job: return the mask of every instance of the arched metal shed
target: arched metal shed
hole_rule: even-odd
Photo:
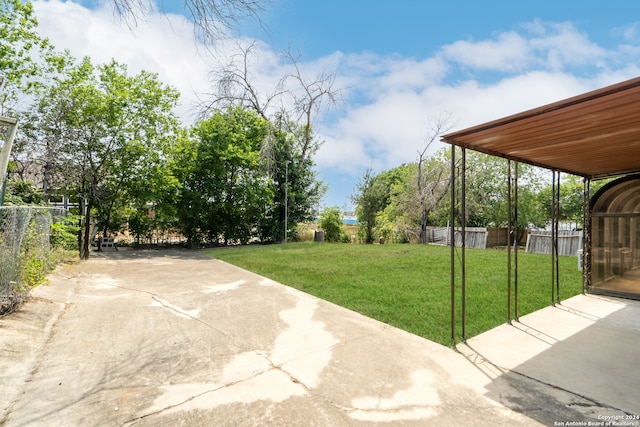
[[[592,293],[605,294],[640,299],[640,240],[640,175],[631,175],[612,182],[603,187],[592,197],[590,210],[591,218],[591,281],[589,289]]]

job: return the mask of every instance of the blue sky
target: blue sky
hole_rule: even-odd
[[[336,73],[336,88],[342,89],[342,102],[336,108],[321,110],[314,120],[316,131],[323,144],[316,157],[318,174],[330,187],[323,205],[350,208],[357,181],[369,167],[376,173],[414,160],[430,134],[429,123],[442,114],[450,114],[454,130],[488,121],[640,75],[640,3],[633,1],[511,1],[347,0],[272,0],[269,10],[262,15],[263,25],[245,21],[230,35],[241,45],[257,40],[252,70],[257,84],[265,94],[271,90],[278,78],[292,70],[279,54],[289,48],[302,54],[299,65],[309,80],[326,71]],[[193,39],[193,31],[181,12],[182,1],[168,1],[132,28],[114,17],[111,10],[97,4],[37,0],[35,4],[42,31],[57,47],[70,49],[75,56],[91,55],[95,62],[105,62],[113,57],[128,64],[133,72],[142,69],[158,72],[162,80],[177,87],[183,93],[183,105],[179,113],[188,120],[197,96],[211,91],[209,72],[218,68],[233,55],[233,43],[216,44],[215,50]]]
[[[570,21],[599,39],[607,39],[610,35],[609,29],[621,25],[621,19],[634,16],[633,9],[640,10],[632,1],[557,1],[497,0],[467,1],[400,0],[393,1],[369,0],[327,0],[321,1],[275,0],[269,12],[262,15],[268,31],[267,40],[279,46],[293,43],[303,52],[312,57],[328,55],[336,51],[354,53],[368,50],[387,55],[398,54],[404,56],[423,58],[433,55],[441,46],[462,39],[486,39],[496,33],[513,29],[524,23],[538,20],[559,22]],[[264,31],[247,24],[248,34],[257,37],[264,37]]]

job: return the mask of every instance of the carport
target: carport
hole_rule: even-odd
[[[451,158],[451,224],[460,223],[463,238],[460,259],[461,277],[461,306],[462,339],[466,341],[465,288],[465,259],[464,222],[459,219],[465,217],[465,158],[467,149],[508,159],[508,192],[509,230],[517,226],[517,175],[518,163],[525,163],[551,170],[553,183],[552,251],[550,296],[552,304],[559,303],[560,284],[558,280],[558,221],[561,172],[581,176],[584,182],[583,292],[605,294],[640,299],[640,272],[635,271],[640,264],[640,228],[637,221],[640,216],[640,175],[634,175],[640,172],[640,77],[557,102],[445,135],[441,140],[452,145]],[[508,247],[508,321],[518,318],[517,252]],[[451,272],[451,342],[455,345],[455,249],[452,245]],[[605,186],[591,199],[590,194],[591,180],[618,178]],[[458,199],[459,208],[455,208],[457,187],[460,191]],[[455,227],[451,227],[453,241],[453,237]],[[455,174],[457,168],[463,172]]]

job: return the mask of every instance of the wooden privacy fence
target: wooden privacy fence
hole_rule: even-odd
[[[558,231],[558,255],[565,256],[577,256],[577,251],[582,248],[582,232],[578,231],[566,231]],[[551,254],[552,240],[551,230],[537,230],[529,233],[526,245],[526,252],[540,254]]]
[[[505,228],[465,227],[466,241],[466,247],[484,249],[488,247],[503,246],[507,246],[507,232]],[[552,237],[550,230],[535,230],[527,233],[526,240],[526,252],[540,254],[551,254]],[[558,232],[558,254],[564,256],[578,256],[577,250],[582,249],[582,231],[573,231],[563,230]],[[428,243],[450,246],[451,232],[449,227],[427,227]],[[455,227],[455,242],[456,246],[462,246],[462,233],[460,227]]]
[[[465,230],[466,247],[484,249],[486,248],[489,234],[489,229],[482,227],[466,227]],[[431,243],[449,246],[451,242],[451,229],[448,227],[427,227],[428,242]],[[460,227],[455,227],[455,246],[462,246],[462,231]]]

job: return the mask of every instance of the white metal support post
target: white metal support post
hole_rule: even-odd
[[[17,129],[18,120],[13,118],[4,117],[0,116],[0,126],[6,126],[8,127],[4,143],[0,152],[0,206],[4,206],[4,202],[6,187],[8,163],[13,141],[15,137]],[[6,80],[4,76],[0,74],[0,93],[4,87]]]
[[[0,125],[8,127],[3,146],[0,152],[0,179],[2,180],[1,185],[0,206],[4,205],[4,198],[6,189],[7,173],[9,158],[12,146],[17,130],[18,123],[17,119],[5,117],[0,117]]]

